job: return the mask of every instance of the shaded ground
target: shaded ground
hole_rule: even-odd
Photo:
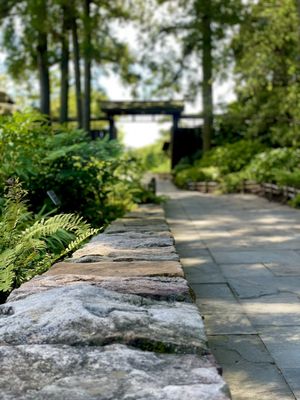
[[[224,370],[224,376],[230,387],[234,400],[277,400],[300,399],[300,211],[251,195],[231,195],[217,196],[179,190],[166,180],[158,183],[159,193],[169,195],[169,200],[165,206],[168,222],[175,237],[177,250],[180,256],[188,280],[196,293],[198,306],[205,319],[206,329],[212,351]]]

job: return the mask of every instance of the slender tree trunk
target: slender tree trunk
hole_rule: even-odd
[[[77,117],[78,123],[78,128],[82,128],[83,124],[82,117],[82,100],[81,85],[80,62],[80,53],[78,37],[77,26],[76,18],[74,17],[71,22],[72,28],[73,53],[74,65],[75,82],[76,98]]]
[[[204,13],[202,17],[202,24],[203,44],[202,57],[203,83],[202,92],[203,112],[204,116],[203,133],[203,151],[205,152],[209,150],[211,146],[211,140],[213,132],[213,89],[212,85],[213,71],[212,48],[212,38],[211,19],[210,0],[205,0]]]
[[[298,27],[299,39],[300,41],[300,0],[296,0],[296,7],[298,15]]]
[[[84,0],[84,17],[85,21],[84,32],[85,36],[84,55],[84,91],[83,114],[83,128],[88,134],[90,131],[90,123],[91,105],[90,107],[91,99],[91,43],[90,20],[90,6],[91,0]]]
[[[298,68],[297,79],[298,83],[300,80],[300,0],[296,0],[296,6],[298,17],[298,51],[297,64]]]
[[[49,73],[48,54],[48,50],[47,33],[43,32],[39,32],[38,37],[37,55],[38,73],[39,77],[40,99],[40,111],[44,114],[50,116],[50,80]]]
[[[68,107],[69,85],[69,36],[68,11],[67,7],[63,7],[62,45],[61,64],[60,69],[61,67],[61,76],[60,99],[60,123],[64,123],[68,121]]]

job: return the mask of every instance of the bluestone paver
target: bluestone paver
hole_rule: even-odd
[[[158,181],[159,192],[167,195],[169,199],[165,206],[168,223],[175,238],[175,246],[180,256],[185,274],[196,296],[196,303],[203,315],[210,346],[224,372],[224,376],[230,387],[233,400],[281,400],[300,399],[300,212],[289,207],[252,195],[222,195],[204,194],[176,189],[169,181]]]

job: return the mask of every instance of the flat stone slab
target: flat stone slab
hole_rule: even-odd
[[[119,219],[115,222],[124,224],[126,226],[136,226],[134,225],[143,226],[148,224],[151,225],[162,225],[167,226],[165,218],[161,216],[152,216],[144,218],[140,217],[129,218],[125,216],[125,217]]]
[[[291,326],[287,327],[273,327],[271,328],[267,327],[261,328],[261,337],[264,343],[279,367],[281,369],[289,369],[296,368],[300,369],[300,343],[299,339],[300,335],[300,326]],[[299,381],[299,390],[300,388],[300,379]]]
[[[88,275],[102,277],[142,277],[149,276],[147,277],[156,276],[183,277],[184,275],[180,263],[177,261],[133,261],[131,262],[104,262],[82,263],[61,262],[53,265],[44,275],[57,275],[61,274],[82,275]]]
[[[44,275],[36,277],[25,283],[19,288],[14,290],[9,296],[8,301],[14,301],[22,299],[32,294],[41,292],[55,288],[85,283],[89,283],[102,288],[120,293],[124,293],[138,295],[144,297],[148,297],[156,300],[173,301],[179,301],[192,302],[192,293],[185,279],[181,278],[154,277],[134,278],[108,278],[80,275],[57,275],[51,276]]]
[[[136,210],[126,213],[125,218],[150,218],[164,218],[164,212],[162,209],[152,210],[147,210],[138,208]]]
[[[213,336],[209,336],[209,344],[214,353],[215,357],[224,365],[235,365],[242,361],[255,364],[262,363],[274,363],[273,358],[271,357],[264,344],[261,340],[258,335],[222,335],[220,336],[217,335]]]
[[[239,298],[253,298],[273,294],[278,292],[278,282],[272,273],[262,264],[236,264],[222,265],[221,268],[225,277],[227,278],[230,285],[232,287]]]
[[[110,225],[105,231],[106,234],[110,234],[127,233],[131,232],[140,233],[153,233],[155,232],[160,234],[160,235],[169,233],[169,227],[165,224],[163,225],[159,224],[153,225],[147,224],[139,226],[135,225],[127,225],[123,224],[120,222],[115,222]]]
[[[31,295],[21,300],[6,303],[0,307],[0,345],[41,344],[93,345],[100,346],[116,343],[130,345],[144,350],[171,353],[188,353],[207,354],[206,338],[202,320],[195,305],[181,302],[165,302],[148,299],[137,296],[117,293],[87,284],[62,287]]]
[[[199,265],[191,266],[193,267],[185,266],[187,264],[183,262],[183,267],[187,280],[191,283],[225,283],[226,281],[218,265],[213,263],[204,263]]]
[[[295,263],[300,262],[300,257],[296,251],[290,250],[281,250],[267,249],[269,250],[258,249],[254,251],[230,251],[230,249],[222,251],[216,251],[213,249],[211,249],[214,258],[218,264],[244,264],[248,263],[252,264],[259,263],[287,263],[291,264]]]
[[[300,398],[300,368],[282,368],[281,371],[284,377],[291,388],[297,400],[298,399]]]
[[[2,400],[43,400],[47,399],[56,400],[68,399],[77,400],[198,400],[229,400],[228,389],[222,378],[218,374],[213,362],[206,358],[200,358],[194,355],[164,355],[134,350],[122,345],[112,345],[104,348],[38,345],[31,346],[0,346],[0,383]]]
[[[282,263],[265,263],[265,266],[276,276],[284,276],[282,277],[289,276],[300,276],[300,256],[299,258],[299,262],[297,263],[292,264]],[[298,248],[299,246],[299,240],[298,242]]]
[[[127,231],[118,232],[114,233],[108,232],[108,229],[113,226],[111,224],[104,232],[104,234],[116,235],[120,237],[136,239],[147,238],[151,238],[155,237],[156,239],[162,237],[164,238],[167,237],[172,239],[172,243],[174,243],[174,239],[172,234],[169,230],[157,231],[149,231],[143,232],[137,231],[137,232],[130,229]]]
[[[286,293],[279,293],[275,295],[266,296],[245,300],[241,300],[243,307],[252,323],[257,326],[270,326],[274,327],[278,326],[291,326],[300,325],[300,302],[297,295]]]
[[[293,400],[294,398],[292,393],[278,369],[274,364],[274,361],[261,340],[258,335],[224,335],[220,336],[209,336],[209,345],[213,353],[222,367],[223,367],[224,377],[229,384],[233,399],[250,400]]]
[[[114,250],[109,246],[101,244],[97,244],[97,242],[92,242],[94,243],[89,243],[82,248],[73,253],[72,259],[73,258],[80,262],[80,258],[87,256],[102,256],[113,259],[115,261],[122,261],[145,260],[153,261],[158,260],[179,260],[179,257],[176,253],[174,246],[161,247],[157,248],[149,247],[151,248],[136,248],[127,250],[122,248],[120,249]]]
[[[173,238],[160,236],[160,237],[155,236],[151,237],[147,236],[130,235],[130,233],[127,235],[115,235],[103,233],[93,237],[87,245],[92,245],[97,244],[98,246],[103,245],[104,247],[111,248],[111,250],[126,249],[151,248],[159,248],[163,247],[172,246],[174,242]]]
[[[204,315],[204,320],[206,331],[208,335],[235,335],[256,334],[256,330],[251,323],[245,314],[237,313],[233,314],[225,311],[220,312],[208,313]]]

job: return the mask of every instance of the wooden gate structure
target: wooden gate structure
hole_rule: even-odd
[[[184,101],[101,101],[99,105],[102,113],[105,114],[105,118],[109,123],[109,139],[117,139],[117,130],[115,124],[115,118],[118,116],[125,116],[129,115],[133,116],[142,115],[164,115],[172,117],[172,124],[170,145],[171,153],[171,167],[174,168],[181,158],[191,154],[201,148],[201,142],[202,142],[200,134],[197,141],[197,134],[191,141],[191,129],[180,128],[179,123],[181,119],[198,119],[203,117],[200,115],[184,115]],[[187,135],[185,136],[185,130]]]
[[[16,107],[14,102],[11,98],[6,92],[0,91],[0,115],[4,115],[11,114],[15,111],[16,111]]]

